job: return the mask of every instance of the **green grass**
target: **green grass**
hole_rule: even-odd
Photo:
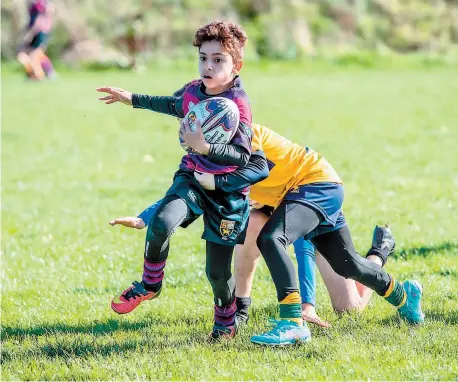
[[[305,71],[299,67],[276,65],[261,69],[247,68],[243,73],[256,120],[302,144],[320,151],[335,167],[346,184],[345,212],[360,252],[367,250],[374,224],[390,221],[397,238],[398,255],[386,267],[400,279],[417,278],[424,284],[425,326],[412,329],[398,319],[393,308],[376,295],[365,312],[339,317],[332,310],[322,281],[318,285],[319,313],[334,325],[328,331],[312,327],[312,343],[287,349],[266,349],[249,344],[249,336],[266,328],[266,319],[276,314],[275,292],[265,265],[261,264],[254,282],[252,320],[234,341],[210,346],[205,341],[212,324],[212,295],[204,274],[204,244],[200,239],[202,221],[175,234],[166,271],[166,288],[159,300],[145,304],[129,316],[116,316],[109,307],[112,296],[140,277],[144,232],[108,227],[109,218],[134,214],[163,195],[171,180],[182,152],[178,144],[176,120],[119,105],[106,106],[98,102],[95,87],[110,84],[149,94],[169,94],[195,75],[192,71],[170,69],[139,74],[109,72],[64,74],[58,82],[33,84],[12,73],[2,77],[2,380],[136,379],[215,380],[250,379],[289,380],[294,379],[449,380],[458,378],[458,87],[456,72],[446,69],[422,70],[359,70]]]

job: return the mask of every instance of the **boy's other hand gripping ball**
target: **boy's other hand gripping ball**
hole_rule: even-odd
[[[215,143],[226,144],[230,142],[238,128],[240,116],[238,106],[230,99],[222,97],[215,97],[201,101],[188,111],[185,117],[188,121],[191,130],[195,132],[195,122],[197,118],[200,122],[201,126],[206,142],[211,143]],[[184,150],[190,153],[195,152],[185,143],[183,135],[183,124],[180,129],[179,136],[180,143]]]

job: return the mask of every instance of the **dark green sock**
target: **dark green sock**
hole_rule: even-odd
[[[392,279],[390,286],[387,292],[384,297],[388,302],[398,308],[400,308],[405,303],[406,299],[406,294],[403,285],[399,281]]]

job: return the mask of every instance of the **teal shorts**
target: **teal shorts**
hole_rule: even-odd
[[[209,191],[203,189],[191,173],[181,170],[180,169],[175,175],[173,183],[165,196],[177,196],[184,200],[191,211],[190,217],[183,222],[181,226],[185,228],[195,221],[199,216],[203,215],[204,225],[204,231],[202,237],[204,240],[222,245],[233,246],[244,243],[249,216],[249,201],[247,196],[237,192],[227,193],[220,191]]]

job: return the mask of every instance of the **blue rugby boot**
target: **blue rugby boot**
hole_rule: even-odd
[[[300,342],[307,342],[311,340],[311,333],[305,321],[302,327],[301,325],[289,320],[273,320],[272,323],[274,327],[269,331],[265,333],[251,337],[251,342],[261,345],[270,346],[286,346],[293,345]]]
[[[402,306],[397,309],[401,317],[411,324],[418,325],[424,323],[424,314],[421,308],[422,286],[418,281],[414,280],[406,280],[403,284],[406,295],[406,302]]]

